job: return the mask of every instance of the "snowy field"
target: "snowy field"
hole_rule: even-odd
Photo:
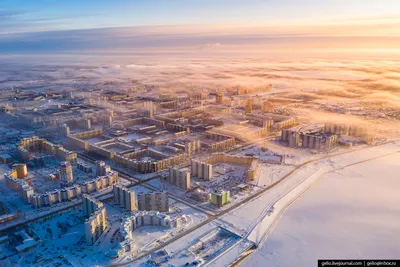
[[[400,144],[396,143],[367,149],[336,157],[326,161],[334,171],[327,173],[309,190],[288,208],[264,243],[242,263],[242,266],[316,266],[317,259],[328,258],[398,258],[400,254],[400,223],[400,197],[398,190],[400,183]],[[268,222],[264,219],[263,224],[268,227]]]
[[[19,257],[17,253],[1,262],[0,260],[0,266],[24,266],[73,266],[75,257],[81,259],[85,258],[88,252],[84,250],[82,246],[84,238],[83,214],[81,209],[75,208],[68,211],[39,220],[29,225],[29,229],[33,235],[39,238],[37,248],[24,253]]]
[[[217,229],[215,224],[211,222],[201,227],[189,234],[183,237],[177,241],[172,243],[165,247],[165,248],[170,254],[172,258],[171,260],[161,265],[164,266],[168,266],[168,264],[175,264],[175,266],[185,266],[186,262],[190,261],[190,260],[194,261],[195,259],[194,255],[190,252],[184,253],[195,242],[200,238],[206,234],[216,229]],[[131,263],[126,266],[136,266],[145,267],[149,267],[154,266],[148,262],[149,257],[146,257]]]
[[[147,251],[155,248],[159,245],[162,244],[177,235],[178,235],[192,227],[194,227],[198,224],[207,219],[206,215],[195,210],[190,207],[183,204],[170,199],[170,211],[168,214],[172,217],[183,216],[185,219],[185,221],[181,227],[177,228],[170,229],[166,229],[161,227],[142,227],[138,229],[133,232],[134,244],[135,247],[132,251],[134,252],[127,252],[117,260],[114,262],[118,262],[122,263],[128,260],[131,260],[142,252],[146,252]]]
[[[116,246],[118,242],[117,233],[121,224],[119,219],[124,215],[110,203],[105,205],[107,212],[107,216],[108,226],[106,231],[99,239],[93,247],[85,244],[84,218],[82,210],[80,206],[29,224],[29,228],[40,238],[38,248],[26,253],[20,259],[16,255],[7,259],[7,264],[21,263],[23,267],[24,265],[38,266],[63,266],[93,266],[97,265],[104,266],[112,263],[122,263],[133,258],[137,254],[128,252],[116,261],[111,261],[106,257],[105,253]],[[182,215],[186,220],[181,227],[177,228],[169,229],[158,227],[144,227],[140,228],[134,232],[134,251],[145,252],[156,247],[191,227],[195,226],[207,218],[204,214],[200,213],[189,207],[180,203],[171,200],[169,216],[174,217]]]

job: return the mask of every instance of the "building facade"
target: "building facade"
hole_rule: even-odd
[[[150,210],[156,211],[165,212],[169,211],[169,200],[168,193],[165,191],[161,191],[157,192],[147,193],[142,192],[138,194],[138,209],[141,210],[152,211]]]
[[[17,176],[16,178],[22,179],[28,177],[28,173],[26,164],[22,164],[24,163],[20,164],[15,164],[13,165],[13,169],[17,170],[16,171]]]
[[[195,177],[197,177],[206,180],[211,180],[213,171],[212,170],[212,164],[208,164],[200,161],[195,160],[191,160],[191,174]]]
[[[216,103],[219,104],[223,104],[224,95],[221,93],[217,93],[216,96]]]
[[[212,192],[211,195],[211,203],[215,205],[220,208],[221,207],[229,203],[230,201],[230,191],[223,191],[219,192]]]
[[[59,169],[59,177],[61,186],[65,187],[73,184],[73,176],[72,165],[68,162],[62,162]]]
[[[62,160],[70,162],[76,162],[77,158],[77,153],[66,149],[60,145],[56,145],[44,139],[42,139],[36,136],[29,138],[23,138],[20,142],[17,147],[17,151],[21,158],[26,161],[30,160],[32,150],[33,151],[42,151],[52,155]]]
[[[167,181],[170,184],[178,187],[184,190],[189,190],[190,188],[190,176],[191,174],[189,169],[187,168],[180,169],[171,167],[169,170],[169,175]]]
[[[129,211],[134,211],[138,209],[137,205],[136,193],[123,186],[119,184],[117,184],[113,185],[114,200],[116,204],[122,207],[127,209]]]
[[[114,171],[110,171],[106,176],[101,176],[89,181],[86,181],[80,184],[75,184],[72,186],[66,187],[62,189],[59,189],[41,194],[35,194],[31,196],[31,203],[34,208],[40,208],[54,205],[54,204],[62,202],[69,201],[76,198],[80,198],[84,193],[88,194],[90,193],[97,192],[101,190],[109,187],[118,182],[118,173]]]
[[[96,175],[99,176],[103,176],[107,174],[107,173],[111,171],[111,167],[108,165],[103,161],[96,161]]]
[[[105,207],[102,207],[90,216],[85,222],[85,236],[87,244],[92,245],[94,244],[103,233],[107,227],[107,222],[106,211]]]
[[[100,209],[104,206],[103,203],[90,196],[84,193],[82,201],[84,214],[85,214],[85,217],[90,217],[95,211]]]
[[[118,255],[121,255],[125,252],[132,250],[134,241],[133,232],[137,229],[144,226],[154,226],[166,228],[177,228],[182,226],[185,222],[185,218],[181,216],[173,218],[166,214],[154,211],[140,211],[124,219],[120,227],[119,234],[119,242]]]
[[[31,203],[31,197],[34,193],[34,192],[33,188],[29,185],[25,183],[20,183],[19,186],[19,195],[20,197],[24,202],[28,204]]]

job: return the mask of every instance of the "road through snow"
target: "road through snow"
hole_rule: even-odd
[[[275,266],[310,266],[315,265],[318,258],[376,258],[400,256],[400,236],[395,234],[400,232],[400,209],[398,205],[400,198],[398,191],[400,184],[400,162],[399,143],[395,143],[334,157],[312,165],[321,167],[315,174],[308,175],[306,180],[281,198],[277,202],[273,213],[269,216],[264,213],[254,221],[250,228],[249,239],[260,244],[259,248],[242,262],[242,266],[258,266],[262,265]],[[257,205],[269,206],[273,203],[273,198],[268,198],[266,194],[248,205],[248,210],[254,209],[254,213],[258,212]],[[305,170],[300,169],[289,179],[292,186],[297,175],[304,176]],[[279,219],[288,206],[294,203],[283,216]],[[303,195],[313,184],[314,188]],[[234,212],[240,213],[240,209]]]

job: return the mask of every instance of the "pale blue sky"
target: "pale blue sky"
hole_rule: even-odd
[[[400,0],[394,0],[83,0],[0,0],[0,33],[79,29],[85,29],[111,27],[148,25],[204,24],[227,23],[264,23],[274,25],[317,24],[363,19],[372,20],[386,18],[400,17]]]

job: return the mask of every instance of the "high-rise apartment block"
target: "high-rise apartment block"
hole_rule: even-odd
[[[168,183],[178,187],[184,190],[189,190],[190,188],[190,170],[187,168],[180,169],[171,167],[169,170],[169,175],[167,181]]]
[[[101,208],[95,211],[85,222],[85,236],[87,244],[92,245],[95,243],[105,230],[107,227],[107,222],[106,211],[105,207],[101,207]]]
[[[144,111],[143,115],[146,117],[151,118],[153,118],[156,113],[156,104],[155,106],[154,102],[150,101],[147,101],[143,103],[144,107]]]
[[[251,102],[248,102],[245,107],[245,114],[252,114],[253,110],[252,112],[252,106]]]
[[[66,125],[68,124],[64,124],[59,127],[60,129],[60,134],[63,136],[68,136],[70,133],[70,128]]]
[[[22,179],[22,178],[26,178],[28,176],[27,165],[25,164],[14,164],[12,168],[16,170],[17,178]]]
[[[222,104],[223,103],[224,95],[221,93],[217,93],[216,96],[216,103],[218,104]]]
[[[104,119],[104,123],[108,126],[110,126],[111,125],[113,121],[113,117],[111,116],[105,116]]]
[[[91,128],[91,123],[90,119],[87,119],[83,120],[83,127],[88,130],[92,129]]]
[[[191,163],[191,173],[193,177],[197,177],[206,180],[211,180],[212,176],[212,164],[208,164],[200,161],[194,160],[192,160]]]
[[[59,176],[60,182],[63,187],[72,185],[73,183],[73,174],[72,167],[71,163],[67,162],[62,162],[59,171]]]
[[[34,196],[34,191],[32,187],[29,185],[25,183],[20,183],[19,186],[19,195],[22,200],[26,203],[31,203],[31,201],[30,199],[33,194]]]
[[[84,193],[82,201],[83,205],[83,209],[85,216],[85,217],[89,217],[95,212],[103,207],[103,203],[90,196]]]
[[[141,210],[146,210],[148,211],[153,210],[163,212],[169,211],[169,200],[168,193],[164,191],[160,191],[158,192],[146,193],[142,192],[138,194],[138,209]]]
[[[195,153],[199,152],[201,148],[201,144],[200,140],[196,140],[191,142],[186,142],[185,147],[185,152],[190,156]]]
[[[116,204],[122,207],[127,209],[129,211],[134,211],[138,209],[137,204],[136,193],[133,191],[119,184],[117,184],[113,185],[114,200]]]
[[[99,176],[103,176],[110,172],[111,170],[110,166],[108,165],[103,161],[96,161],[96,175]]]

